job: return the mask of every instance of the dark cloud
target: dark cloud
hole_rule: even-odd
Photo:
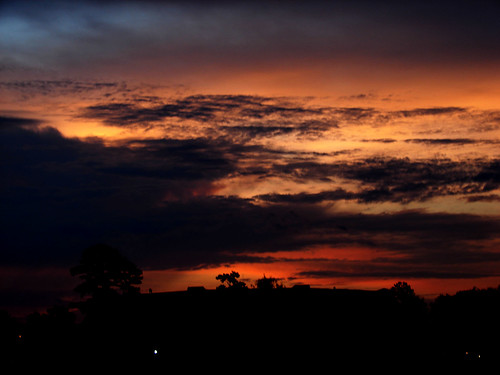
[[[499,144],[500,141],[495,139],[484,139],[462,138],[414,138],[412,139],[406,139],[405,142],[410,143],[416,143],[430,145],[457,145],[478,144]]]
[[[400,200],[441,193],[438,186],[460,182],[498,184],[498,162],[482,162],[467,166],[449,162],[439,163],[373,159],[357,163],[320,164],[313,162],[289,164],[278,170],[276,166],[266,170],[265,163],[259,168],[239,170],[235,162],[241,158],[277,158],[271,151],[266,157],[263,146],[240,146],[222,141],[216,142],[205,139],[132,141],[122,146],[105,146],[98,142],[87,142],[65,138],[51,127],[35,131],[20,128],[2,135],[2,151],[5,156],[1,171],[7,178],[2,185],[3,208],[10,214],[2,217],[6,248],[2,255],[3,261],[26,260],[22,253],[37,243],[51,242],[76,244],[70,237],[100,239],[113,237],[119,242],[122,235],[152,242],[159,248],[175,251],[199,251],[203,248],[212,248],[207,253],[225,251],[255,251],[297,249],[322,242],[323,235],[297,238],[297,234],[324,230],[341,225],[358,228],[362,220],[359,216],[330,218],[317,203],[328,200],[351,199],[362,201]],[[256,201],[231,197],[214,197],[213,183],[231,174],[238,173],[271,176],[277,172],[303,178],[321,178],[335,176],[361,181],[368,188],[353,192],[340,189],[314,194],[278,195],[260,195],[256,199],[280,204],[262,207]],[[61,248],[56,254],[34,251],[33,262],[54,260],[65,253]],[[342,236],[331,243],[346,241]],[[423,214],[414,214],[419,217],[433,217]],[[394,234],[396,227],[388,224]],[[56,232],[59,237],[50,239]]]
[[[237,137],[242,140],[249,139],[253,139],[263,137],[274,137],[276,136],[294,133],[297,130],[293,127],[281,126],[225,126],[219,128],[233,137]]]
[[[339,100],[371,100],[378,99],[378,95],[372,93],[364,94],[366,93],[362,93],[360,94],[356,94],[352,95],[344,96],[339,97]]]
[[[14,127],[36,127],[42,124],[42,121],[36,119],[5,116],[0,116],[0,129],[2,129]]]
[[[273,121],[269,122],[264,125],[228,126],[221,126],[217,128],[230,137],[236,140],[243,141],[264,137],[276,137],[282,135],[287,135],[294,134],[300,137],[319,137],[328,130],[338,128],[338,125],[334,122],[310,120],[308,121],[294,123],[290,121],[288,125],[284,126],[275,126],[274,123],[279,123],[283,121]]]
[[[116,88],[121,85],[115,82],[100,82],[78,81],[70,79],[66,79],[64,80],[44,80],[14,81],[6,81],[0,82],[0,87],[9,89],[20,90],[33,90],[45,93],[53,92],[55,90],[60,90],[80,93],[83,91],[99,90],[105,88]],[[126,85],[123,82],[122,85]]]
[[[336,121],[332,119],[324,118],[322,108],[310,108],[303,104],[283,98],[270,98],[258,96],[230,95],[193,95],[173,100],[168,103],[160,103],[155,99],[153,105],[145,106],[136,100],[125,103],[111,103],[89,106],[83,110],[82,116],[86,118],[98,119],[107,125],[121,127],[137,127],[147,129],[151,127],[162,128],[168,127],[170,123],[174,123],[178,126],[189,126],[178,120],[192,120],[209,126],[204,130],[206,135],[214,138],[224,137],[235,142],[247,142],[257,138],[269,138],[293,134],[299,137],[317,137],[329,130],[338,128]]]
[[[405,203],[426,200],[434,197],[451,195],[483,193],[497,189],[500,185],[499,178],[498,160],[475,159],[462,161],[454,161],[446,159],[428,160],[416,160],[392,158],[369,158],[352,162],[346,161],[331,163],[319,163],[315,161],[292,162],[285,164],[275,164],[270,168],[273,175],[288,177],[300,181],[314,180],[329,181],[339,177],[361,183],[359,191],[339,194],[339,190],[314,194],[299,194],[295,196],[280,195],[261,197],[270,200],[308,200],[355,199],[361,202],[374,202],[389,201]]]
[[[485,111],[476,115],[477,119],[471,127],[471,130],[479,132],[485,132],[494,131],[500,129],[500,111]]]
[[[313,107],[296,99],[247,95],[194,95],[173,99],[167,102],[156,96],[149,98],[143,95],[136,96],[130,95],[126,101],[118,102],[114,101],[89,106],[83,109],[80,115],[85,118],[98,119],[108,126],[149,128],[153,127],[166,128],[171,124],[187,126],[178,121],[191,120],[207,125],[205,129],[206,135],[212,137],[225,136],[238,142],[248,141],[254,138],[269,138],[292,134],[298,137],[318,137],[331,130],[336,130],[348,125],[367,124],[374,126],[390,125],[400,117],[433,116],[452,116],[459,114],[465,116],[462,120],[467,122],[467,126],[490,126],[495,120],[495,116],[487,112],[473,112],[465,108],[452,107],[419,108],[397,111],[383,111],[379,109],[367,107]],[[471,144],[475,142],[487,143],[492,141],[467,138],[412,138],[405,141],[431,145]],[[363,139],[362,142],[373,142],[392,143],[397,141],[388,137],[377,139]]]
[[[84,117],[98,119],[107,125],[118,126],[127,126],[141,122],[157,121],[159,117],[154,114],[141,114],[142,110],[128,103],[110,103],[112,104],[95,105],[87,107],[83,115]]]
[[[340,118],[344,121],[358,121],[367,119],[371,119],[375,116],[379,114],[380,112],[374,108],[354,107],[342,107],[337,108],[333,108],[332,113]]]
[[[89,106],[83,109],[81,116],[86,118],[97,119],[110,126],[126,127],[130,126],[149,127],[152,123],[160,127],[162,122],[169,119],[194,120],[211,125],[229,133],[252,136],[273,136],[291,133],[302,135],[319,135],[325,131],[339,128],[339,124],[345,125],[370,124],[378,126],[382,124],[390,125],[392,121],[402,117],[433,116],[452,116],[456,114],[467,115],[475,126],[491,126],[496,120],[496,116],[488,112],[474,113],[465,108],[453,107],[420,108],[397,111],[385,111],[368,107],[324,107],[316,108],[292,99],[244,95],[194,95],[171,100],[166,103],[156,96],[149,98],[145,96],[130,97],[126,102],[111,102]],[[464,138],[435,140],[428,138],[407,139],[407,142],[434,143],[464,143],[474,141]],[[370,140],[378,142],[392,142],[390,138]]]
[[[326,201],[349,200],[356,199],[359,197],[359,193],[349,192],[341,188],[331,191],[325,191],[318,193],[303,193],[305,192],[294,194],[264,194],[253,197],[256,199],[274,203],[300,203],[315,204],[320,203]]]
[[[205,139],[189,139],[185,140],[165,139],[161,140],[140,141],[130,142],[129,145],[141,145],[141,147],[128,149],[129,158],[124,158],[116,165],[100,169],[108,173],[123,174],[129,176],[141,176],[184,181],[202,179],[207,181],[219,179],[235,171],[235,162],[226,155],[225,151],[230,146],[223,142],[215,142]]]
[[[66,138],[53,128],[46,127],[0,126],[1,172],[3,177],[0,187],[0,233],[2,240],[0,263],[2,270],[26,271],[22,278],[27,283],[0,290],[4,305],[11,303],[22,305],[21,298],[48,303],[70,297],[71,281],[62,274],[32,276],[32,269],[64,270],[77,263],[83,249],[96,243],[107,243],[118,248],[144,270],[190,270],[243,263],[299,262],[301,257],[287,257],[278,252],[330,247],[332,258],[302,259],[301,270],[295,277],[404,277],[463,278],[497,276],[500,259],[495,246],[500,228],[500,219],[494,216],[434,213],[414,211],[373,214],[339,212],[321,205],[323,201],[345,199],[361,201],[419,199],[430,189],[417,181],[422,178],[436,190],[439,185],[464,180],[498,185],[498,161],[479,160],[465,164],[441,161],[416,162],[405,159],[367,159],[363,161],[326,164],[317,163],[312,154],[269,149],[259,145],[236,144],[223,139],[176,139],[132,140],[119,145],[107,146],[98,140],[88,141]],[[239,175],[263,178],[269,176],[292,177],[304,180],[340,177],[360,182],[361,189],[355,192],[338,189],[315,194],[263,195],[249,199],[217,195],[217,184],[226,177]],[[358,247],[372,250],[375,258],[370,261],[335,259],[335,251]],[[276,164],[277,159],[294,160],[280,168]],[[67,290],[51,285],[49,280],[69,286]]]
[[[498,218],[453,214],[433,214],[419,211],[372,215],[340,213],[327,213],[317,207],[306,209],[290,204],[280,206],[262,207],[237,199],[207,197],[193,202],[174,202],[165,207],[180,219],[180,223],[163,231],[158,241],[165,244],[163,248],[156,248],[151,242],[142,256],[150,256],[157,268],[194,269],[225,265],[235,262],[265,263],[280,262],[299,262],[311,264],[311,269],[295,276],[369,277],[386,278],[396,277],[471,278],[498,276],[499,253],[495,253],[496,232],[500,227]],[[319,246],[331,247],[331,256],[335,257],[335,249],[358,247],[372,249],[375,258],[369,261],[334,259],[318,259],[275,257],[268,254],[279,251],[298,251]],[[377,258],[377,250],[388,251],[393,254]],[[196,236],[188,235],[197,232]]]
[[[469,202],[500,202],[500,195],[496,194],[489,194],[485,195],[472,195],[465,198]]]
[[[404,110],[392,112],[394,116],[410,117],[419,116],[434,116],[445,115],[458,114],[466,112],[467,110],[466,108],[458,107],[434,107],[432,108],[417,108],[409,110]]]
[[[451,264],[470,264],[474,262],[486,262],[490,260],[498,260],[498,254],[491,252],[488,243],[496,238],[495,231],[499,224],[498,217],[483,217],[478,215],[431,213],[416,210],[392,213],[372,214],[335,214],[327,221],[331,224],[340,225],[345,228],[342,232],[338,231],[324,237],[325,242],[346,244],[366,246],[376,249],[387,249],[407,256],[393,262],[405,262],[409,265],[430,264],[436,265]],[[323,223],[321,229],[326,232],[326,227]]]
[[[242,111],[242,115],[252,118],[262,118],[273,115],[277,115],[281,117],[302,115],[309,114],[321,114],[321,110],[315,110],[302,107],[289,107],[278,105],[270,104],[262,105],[256,108],[244,108]]]
[[[113,103],[89,106],[84,111],[83,116],[88,118],[101,119],[105,124],[117,126],[145,125],[151,122],[158,122],[170,118],[191,119],[203,122],[217,119],[217,116],[222,117],[221,122],[231,118],[244,119],[262,119],[274,115],[280,117],[314,114],[321,114],[322,109],[312,109],[300,106],[295,103],[291,104],[276,98],[269,98],[258,96],[228,95],[194,95],[174,100],[170,103],[148,107],[140,106],[136,103]],[[313,122],[302,126],[310,125],[315,130],[327,127],[323,123]],[[241,126],[234,129],[242,129]]]
[[[369,125],[376,127],[385,126],[393,126],[398,124],[400,120],[409,119],[432,119],[441,120],[445,123],[451,121],[455,124],[459,124],[470,131],[482,133],[499,129],[500,125],[500,116],[497,110],[481,110],[463,107],[444,107],[412,108],[394,111],[370,107],[333,107],[323,108],[323,113],[331,116],[331,120],[342,126]],[[432,132],[437,133],[442,132],[438,129],[433,129]],[[461,140],[465,141],[467,138],[459,139],[458,137],[457,142]],[[480,140],[486,144],[487,140]],[[452,138],[449,138],[451,143]]]
[[[365,189],[355,192],[349,191],[339,188],[335,190],[316,193],[278,194],[264,194],[253,197],[262,201],[275,203],[316,204],[324,202],[346,200],[355,201],[359,203],[374,203],[387,202],[408,203],[416,201],[423,201],[437,197],[453,195],[464,195],[480,193],[491,189],[485,189],[483,185],[478,185],[470,184],[466,186],[458,186],[429,187],[425,184],[407,183],[394,188],[384,187],[370,189],[370,188]],[[474,198],[466,199],[470,202],[489,199],[475,195]],[[489,201],[495,201],[491,197]]]
[[[305,271],[297,273],[294,277],[309,278],[329,278],[333,279],[338,278],[373,278],[396,279],[406,280],[411,279],[474,279],[499,275],[494,272],[490,273],[478,272],[461,272],[453,270],[449,271],[437,270],[396,269],[394,268],[394,264],[390,264],[385,266],[379,266],[366,262],[342,262],[342,264],[338,264],[339,268],[349,268],[351,271],[321,270]]]
[[[464,138],[441,138],[437,139],[427,138],[417,138],[415,139],[409,139],[405,140],[405,142],[412,143],[419,143],[433,145],[451,145],[455,144],[460,145],[467,144],[471,144],[481,142],[479,141],[474,139]]]
[[[328,213],[318,206],[303,207],[292,203],[274,206],[259,206],[247,200],[227,197],[203,197],[185,201],[166,202],[155,218],[150,218],[147,223],[157,229],[148,237],[130,236],[135,240],[126,244],[122,240],[124,247],[137,246],[142,250],[137,256],[152,268],[176,268],[211,267],[238,261],[272,262],[271,258],[258,259],[258,254],[281,251],[296,251],[321,245],[336,248],[359,246],[379,250],[388,250],[394,254],[405,255],[402,269],[414,266],[425,268],[454,265],[456,269],[464,266],[499,261],[500,256],[492,252],[492,245],[500,225],[498,219],[471,215],[434,214],[417,211],[374,215],[339,213]],[[398,261],[389,256],[386,261],[396,265]],[[248,253],[254,253],[252,257],[246,259]]]
[[[312,106],[306,101],[295,98],[258,96],[254,95],[195,95],[180,97],[167,101],[156,96],[134,95],[130,94],[124,102],[114,100],[99,104],[88,106],[82,109],[79,116],[99,121],[110,126],[138,128],[148,130],[152,128],[162,129],[166,132],[173,129],[188,128],[197,122],[203,125],[195,130],[213,138],[224,137],[235,142],[250,142],[254,139],[279,137],[285,135],[292,135],[299,139],[316,139],[325,135],[339,137],[343,128],[358,125],[367,125],[375,127],[388,126],[397,126],[399,119],[421,117],[440,117],[447,123],[452,120],[475,132],[491,131],[498,127],[498,114],[493,111],[473,110],[461,107],[445,107],[417,108],[395,111],[390,111],[369,107],[360,107]],[[497,144],[498,140],[471,138],[431,138],[427,136],[420,138],[409,138],[402,141],[409,143],[415,143],[438,146],[475,144]],[[361,142],[393,143],[398,141],[392,138],[361,139]],[[443,130],[433,130],[434,134]],[[430,134],[424,130],[422,134]]]
[[[1,185],[3,213],[2,219],[2,233],[5,247],[1,254],[2,262],[40,263],[65,262],[75,257],[75,252],[84,243],[102,240],[112,233],[125,233],[129,230],[145,230],[144,217],[154,213],[156,207],[165,199],[184,199],[196,195],[210,194],[213,181],[234,171],[234,165],[213,145],[202,140],[177,141],[173,140],[150,142],[142,148],[122,146],[108,147],[98,142],[88,142],[65,138],[53,128],[45,128],[35,131],[20,128],[3,132],[0,137],[2,154],[1,170],[4,177]]]
[[[363,139],[362,142],[369,142],[386,143],[392,143],[397,142],[397,140],[390,138],[380,138],[378,139]]]
[[[447,118],[456,118],[456,116],[462,116],[462,120],[469,119],[474,119],[477,124],[485,121],[488,117],[490,123],[494,117],[486,111],[478,112],[472,112],[470,109],[462,107],[441,107],[419,108],[413,108],[402,110],[393,111],[389,110],[384,110],[371,107],[329,107],[328,111],[336,120],[347,125],[366,124],[370,124],[374,126],[386,125],[390,125],[395,121],[402,118],[431,117],[436,117],[441,116]]]
[[[23,62],[30,59],[45,67],[61,66],[92,67],[106,60],[114,64],[132,56],[141,61],[155,61],[158,67],[164,66],[173,70],[191,69],[202,61],[207,68],[217,63],[223,66],[255,66],[264,60],[282,66],[284,62],[330,60],[334,58],[356,57],[366,61],[383,59],[424,63],[437,62],[445,63],[494,61],[499,58],[497,24],[498,5],[494,2],[471,3],[467,2],[409,2],[390,4],[355,1],[351,4],[311,1],[306,5],[302,2],[287,2],[285,7],[277,2],[177,2],[127,1],[125,5],[119,2],[52,2],[42,5],[34,1],[16,1],[3,6],[2,23],[6,25],[6,37],[2,44],[2,50],[9,51],[6,57]],[[22,33],[14,33],[7,28],[17,21],[24,26]]]
[[[22,94],[25,99],[30,98],[36,95],[49,96],[72,95],[81,95],[98,92],[104,97],[121,92],[125,92],[129,91],[126,83],[122,82],[109,82],[87,81],[81,81],[68,79],[62,80],[20,80],[4,81],[0,82],[0,89],[16,92]]]

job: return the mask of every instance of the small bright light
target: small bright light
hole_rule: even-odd
[[[155,355],[159,353],[158,352],[155,348],[154,353]]]

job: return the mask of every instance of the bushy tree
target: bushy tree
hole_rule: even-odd
[[[284,286],[280,281],[280,279],[272,277],[266,277],[264,274],[263,278],[257,280],[255,286],[257,289],[262,290],[268,290],[275,289],[284,288]]]
[[[417,295],[413,289],[408,283],[403,281],[398,281],[390,290],[398,305],[404,309],[412,312],[418,314],[424,313],[427,308],[425,301]]]
[[[221,282],[221,285],[218,286],[217,289],[223,289],[227,288],[232,289],[243,289],[247,288],[246,283],[242,281],[238,280],[240,276],[238,272],[233,271],[230,273],[226,273],[220,274],[215,278]]]
[[[95,298],[112,295],[139,293],[139,286],[142,282],[143,275],[141,270],[133,263],[125,257],[116,249],[104,244],[100,244],[89,247],[83,253],[79,264],[70,270],[72,276],[78,276],[83,282],[74,289],[83,297],[88,296]]]
[[[395,283],[393,287],[392,286],[391,291],[394,296],[398,301],[399,302],[404,302],[416,298],[416,294],[412,288],[408,283],[403,281],[398,281],[400,282]]]

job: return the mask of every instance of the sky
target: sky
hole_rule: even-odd
[[[406,280],[419,295],[429,298],[474,287],[497,287],[500,283],[500,35],[498,20],[500,6],[495,1],[335,1],[327,3],[316,1],[109,1],[20,1],[0,3],[0,136],[1,196],[0,307],[19,313],[73,300],[78,280],[68,274],[86,247],[102,242],[117,248],[144,271],[143,291],[185,290],[189,286],[217,287],[216,274],[237,270],[248,286],[264,276],[280,278],[285,285],[308,284],[313,287],[378,289],[391,287],[396,281]]]

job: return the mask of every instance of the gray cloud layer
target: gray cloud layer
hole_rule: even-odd
[[[5,57],[12,64],[26,65],[41,64],[47,68],[77,66],[135,59],[141,61],[165,61],[172,70],[195,66],[202,59],[206,65],[232,63],[249,66],[264,61],[295,61],[355,57],[393,59],[424,62],[446,62],[495,60],[499,58],[497,24],[498,4],[494,2],[409,2],[395,3],[358,1],[349,3],[301,2],[185,2],[159,1],[97,2],[89,1],[40,3],[35,1],[18,1],[2,4],[0,49],[8,52]]]

